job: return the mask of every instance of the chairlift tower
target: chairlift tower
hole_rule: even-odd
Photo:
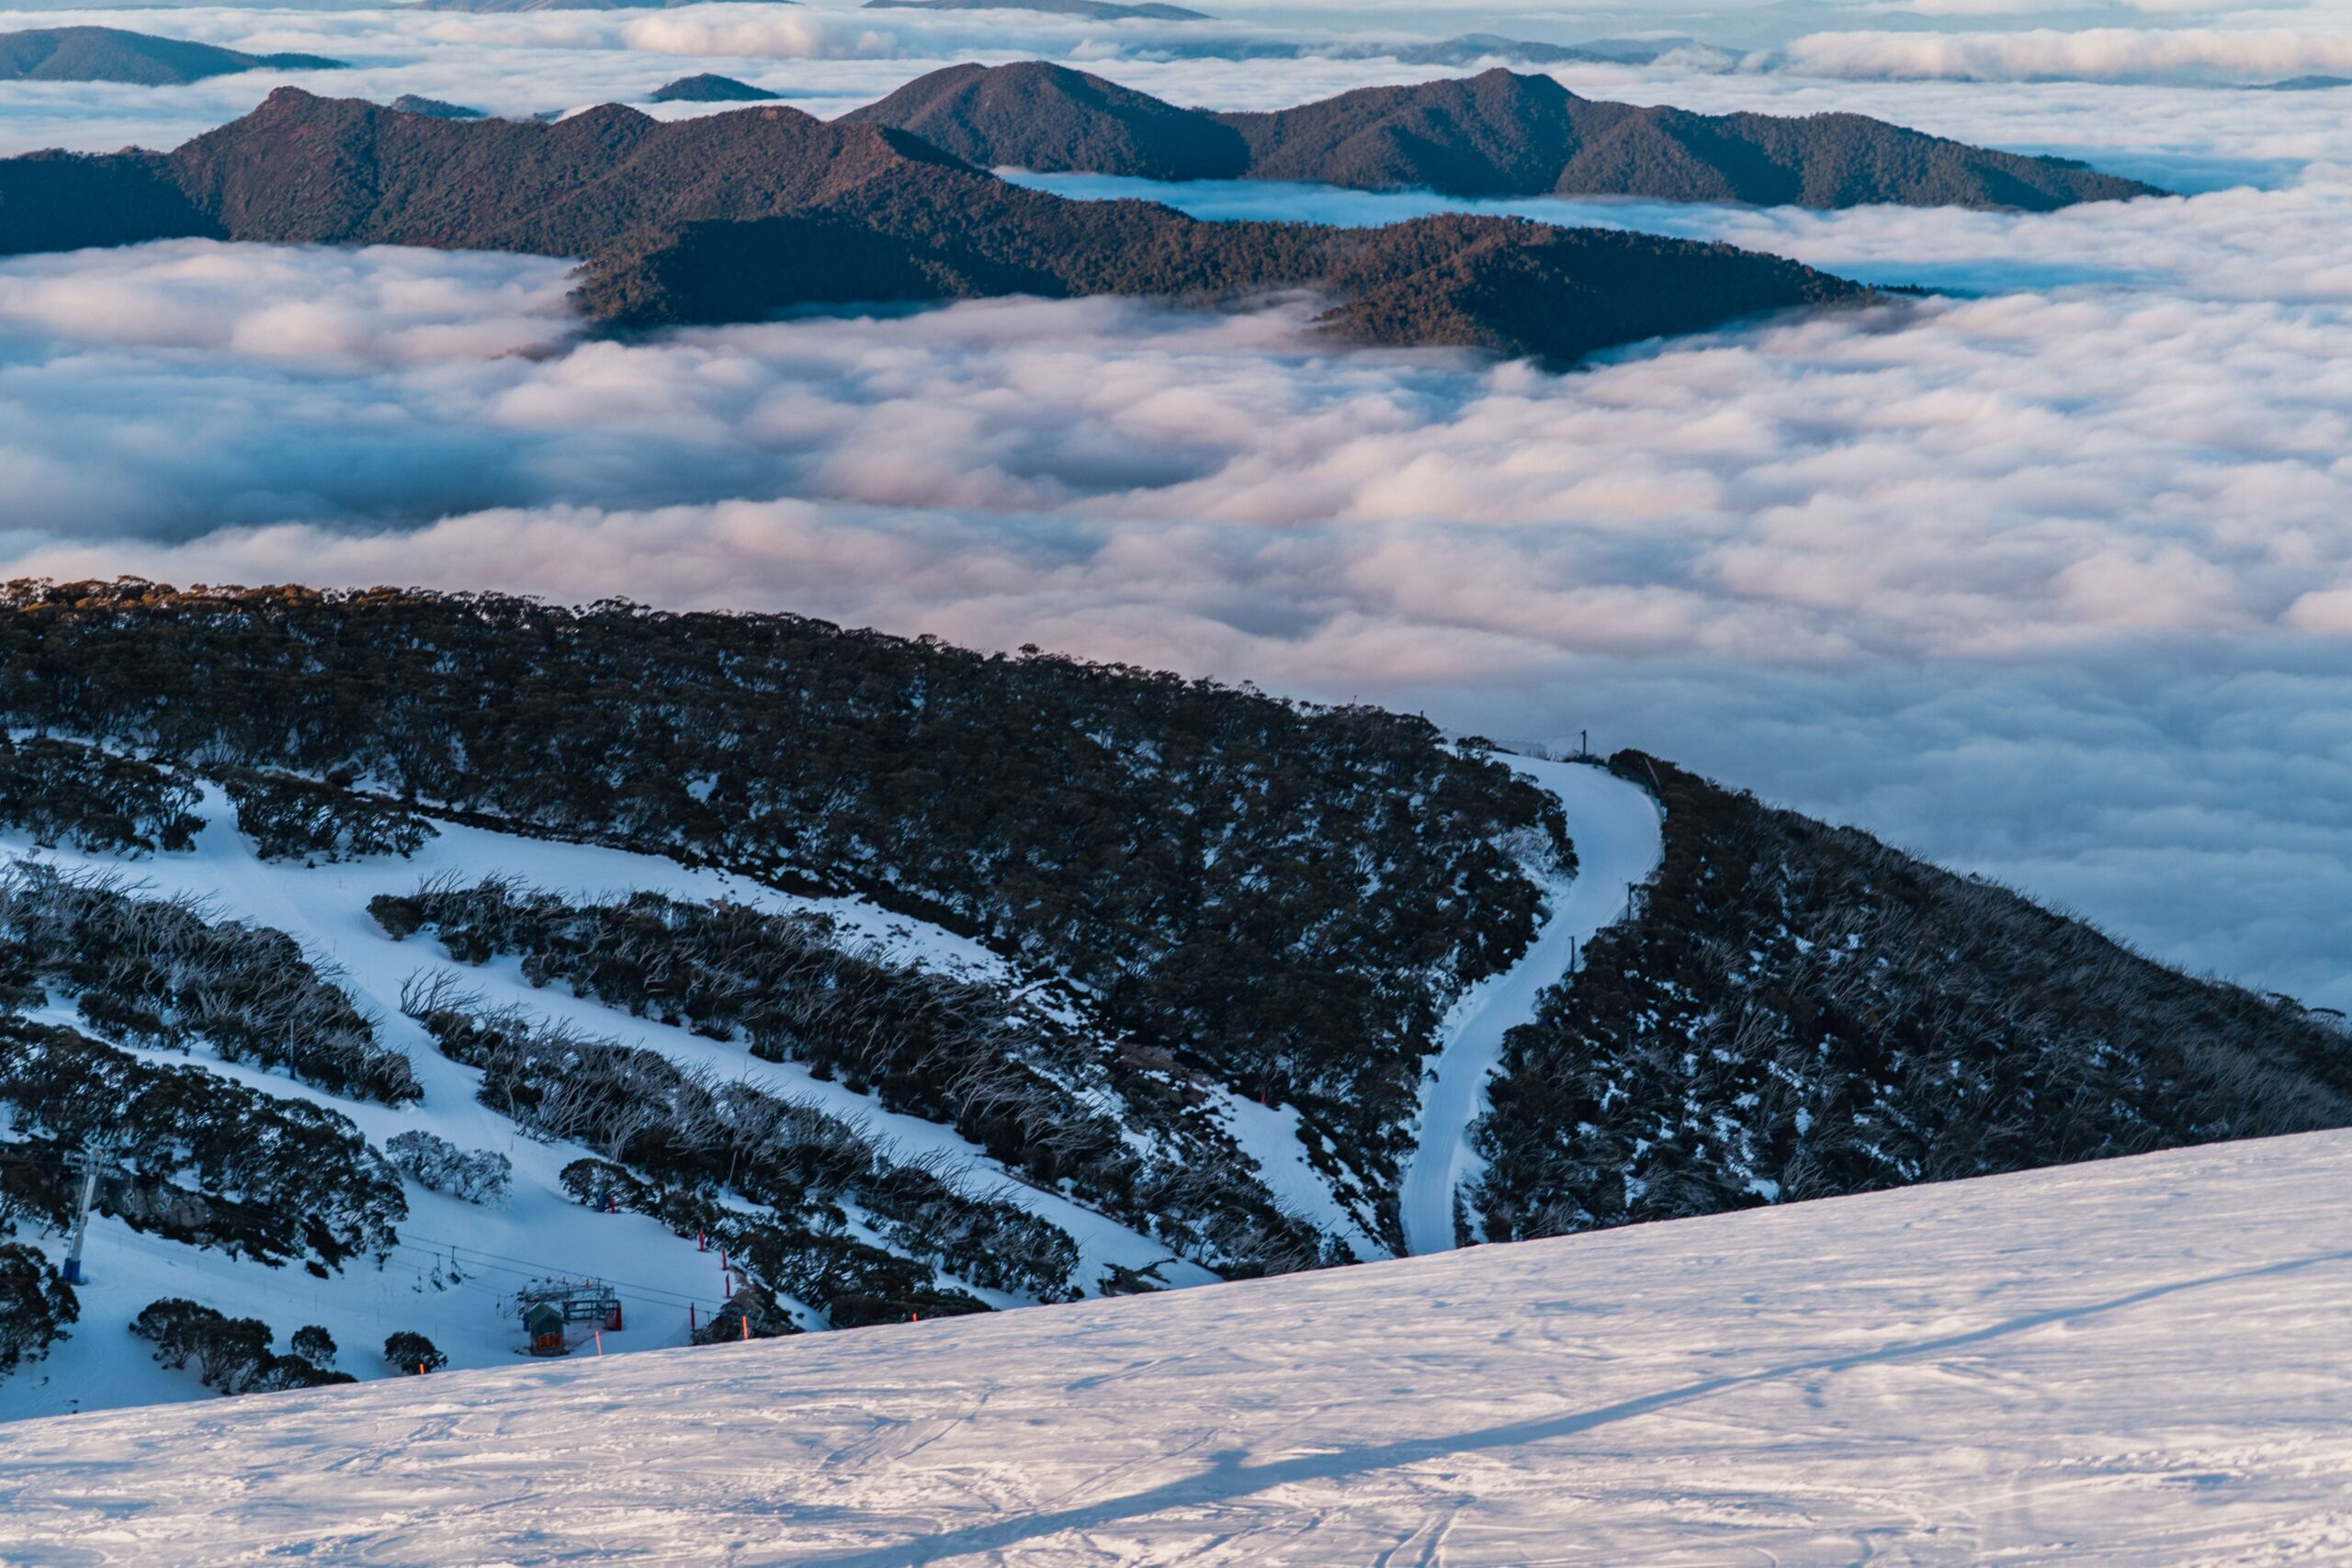
[[[100,1157],[96,1140],[85,1142],[77,1156],[81,1183],[76,1203],[75,1216],[62,1271],[62,1280],[71,1286],[85,1283],[83,1258],[90,1213],[95,1202],[100,1169]]]

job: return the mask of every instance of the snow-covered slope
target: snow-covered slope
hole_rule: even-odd
[[[549,1275],[594,1277],[616,1288],[627,1326],[605,1344],[614,1352],[686,1344],[690,1327],[728,1300],[722,1259],[644,1215],[594,1213],[562,1191],[557,1174],[588,1149],[534,1142],[474,1098],[479,1074],[447,1060],[397,1005],[402,985],[413,974],[449,966],[424,943],[393,942],[367,912],[374,894],[408,892],[433,874],[512,875],[523,884],[591,894],[651,889],[686,899],[725,898],[770,909],[814,906],[910,963],[1004,979],[1001,961],[951,933],[853,899],[797,899],[749,880],[650,856],[496,833],[445,822],[415,855],[310,866],[257,859],[218,786],[207,786],[195,850],[123,862],[0,834],[0,863],[28,860],[72,872],[120,873],[145,894],[201,897],[212,914],[263,923],[292,934],[377,1021],[386,1042],[407,1051],[425,1098],[399,1109],[330,1094],[276,1073],[198,1055],[193,1062],[271,1097],[311,1100],[351,1119],[375,1145],[413,1128],[510,1157],[515,1168],[512,1200],[485,1209],[404,1182],[410,1216],[382,1269],[356,1258],[328,1279],[163,1239],[100,1213],[91,1221],[80,1325],[42,1359],[0,1381],[0,1420],[134,1404],[219,1397],[188,1371],[164,1371],[121,1328],[148,1302],[175,1296],[269,1323],[282,1336],[307,1323],[326,1327],[344,1349],[340,1368],[367,1377],[385,1374],[373,1350],[394,1330],[423,1332],[459,1367],[509,1364],[520,1348],[519,1320],[503,1304],[523,1282]],[[720,1042],[526,983],[511,959],[465,970],[465,980],[495,1002],[516,1001],[595,1034],[618,1036],[729,1078],[746,1077],[844,1118],[908,1156],[939,1156],[969,1190],[999,1192],[1072,1235],[1089,1282],[1107,1265],[1158,1269],[1157,1279],[1184,1286],[1216,1277],[1066,1197],[1018,1180],[946,1126],[884,1110],[876,1100],[790,1064],[753,1060],[741,1043]],[[61,1258],[65,1238],[28,1229],[17,1238]],[[189,1062],[175,1051],[138,1049],[151,1062]],[[978,1292],[1000,1307],[1023,1303],[991,1292]],[[78,1021],[64,1007],[50,1010],[57,1022]]]
[[[1571,971],[1583,943],[1625,913],[1632,889],[1657,870],[1662,852],[1660,810],[1653,796],[1600,767],[1514,757],[1512,766],[1560,798],[1569,822],[1579,864],[1574,876],[1549,890],[1551,910],[1538,939],[1511,968],[1472,987],[1454,1006],[1443,1025],[1442,1048],[1424,1078],[1417,1151],[1401,1184],[1400,1210],[1407,1247],[1413,1254],[1445,1250],[1456,1242],[1455,1190],[1476,1168],[1468,1134],[1484,1110],[1484,1091],[1510,1029],[1533,1018],[1540,994]]]
[[[45,1358],[0,1381],[0,1421],[216,1395],[189,1370],[166,1370],[123,1326],[149,1303],[174,1297],[267,1325],[281,1342],[300,1325],[323,1326],[341,1349],[333,1366],[366,1378],[388,1374],[377,1349],[393,1331],[422,1332],[460,1369],[511,1364],[523,1344],[513,1292],[530,1280],[556,1276],[592,1277],[618,1293],[627,1327],[605,1337],[608,1352],[684,1345],[741,1282],[720,1256],[644,1213],[595,1212],[559,1179],[571,1163],[609,1149],[534,1139],[476,1097],[482,1073],[448,1057],[401,1003],[411,977],[456,968],[430,939],[396,940],[368,911],[371,897],[411,895],[425,879],[500,877],[586,899],[646,891],[689,902],[723,899],[769,911],[816,910],[906,964],[970,978],[1006,993],[1035,988],[994,953],[939,928],[852,898],[800,898],[753,881],[653,856],[524,837],[443,820],[414,852],[321,863],[260,859],[220,783],[196,780],[194,847],[126,860],[0,830],[0,863],[121,877],[140,897],[194,897],[207,912],[286,931],[373,1019],[382,1044],[408,1057],[423,1099],[399,1106],[345,1097],[255,1065],[132,1043],[123,1048],[151,1064],[192,1064],[273,1099],[310,1100],[348,1119],[378,1150],[412,1130],[513,1161],[512,1198],[483,1208],[406,1180],[399,1241],[382,1265],[362,1257],[322,1277],[135,1228],[104,1210],[92,1222],[79,1323]],[[645,1047],[724,1084],[743,1079],[843,1120],[899,1159],[928,1162],[969,1195],[1001,1198],[1069,1236],[1077,1249],[1072,1288],[1094,1295],[1117,1274],[1182,1287],[1217,1278],[1167,1241],[1088,1208],[1086,1193],[1044,1189],[941,1122],[884,1106],[874,1095],[796,1063],[754,1059],[741,1039],[716,1038],[529,980],[514,956],[461,966],[463,982],[489,1009],[511,1005],[584,1034]],[[1523,769],[1562,797],[1582,859],[1580,875],[1555,889],[1544,937],[1511,971],[1476,987],[1453,1013],[1422,1116],[1423,1142],[1407,1190],[1416,1247],[1452,1245],[1452,1186],[1468,1166],[1464,1142],[1503,1031],[1532,1015],[1535,997],[1565,971],[1577,946],[1622,908],[1625,887],[1657,860],[1657,811],[1646,795],[1596,767],[1524,761]],[[1277,1205],[1363,1259],[1388,1255],[1359,1183],[1334,1184],[1306,1147],[1310,1132],[1294,1105],[1266,1105],[1210,1081],[1198,1090]],[[982,1287],[949,1270],[942,1282],[1001,1308],[1037,1300]],[[88,1026],[71,995],[54,995],[38,1017],[68,1027]],[[25,1225],[19,1238],[58,1261],[64,1236]],[[822,1308],[784,1298],[798,1325],[824,1327]],[[895,1250],[893,1239],[867,1225],[859,1238]]]
[[[1133,1563],[1374,1564],[2345,1562],[2352,1549],[2352,1134],[2320,1133],[1159,1295],[866,1331],[30,1423],[0,1444],[0,1558],[47,1562],[216,1562],[284,1557],[384,1562]]]

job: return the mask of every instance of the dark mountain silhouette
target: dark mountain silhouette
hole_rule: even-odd
[[[894,191],[929,191],[933,201],[952,211],[1011,188],[917,139],[877,128],[824,122],[786,106],[768,106],[665,124],[628,107],[605,104],[548,125],[495,120],[455,122],[391,114],[376,105],[279,89],[251,114],[193,140],[168,155],[175,178],[199,208],[216,217],[232,239],[275,243],[382,243],[589,256],[640,227],[695,220],[746,220],[850,202],[878,211]]]
[[[0,33],[0,81],[114,82],[145,85],[182,85],[216,76],[261,69],[313,70],[344,68],[343,62],[304,54],[255,55],[206,44],[99,27],[71,27]]]
[[[48,151],[0,161],[0,255],[127,244],[164,239],[226,237],[218,221],[192,202],[175,178],[167,157],[149,152],[91,154]]]
[[[441,100],[411,94],[396,97],[389,107],[396,112],[441,118],[464,120],[486,118],[482,110]]]
[[[2324,91],[2352,86],[2352,78],[2324,75],[2304,75],[2270,83],[2259,85],[2256,90],[2267,91]]]
[[[245,241],[503,250],[589,258],[576,299],[592,320],[628,327],[757,319],[799,304],[1110,293],[1216,304],[1285,289],[1317,289],[1337,301],[1322,325],[1351,341],[1396,346],[1460,344],[1568,363],[1599,349],[1797,306],[1865,300],[1871,291],[1792,262],[1722,246],[1503,219],[1445,217],[1354,231],[1298,223],[1206,223],[1154,203],[1075,201],[1010,185],[906,132],[770,106],[668,123],[609,104],[552,124],[438,119],[281,88],[253,113],[160,157],[145,153],[0,161],[0,240],[13,252],[197,232]]]
[[[2154,186],[2098,173],[2076,162],[1984,150],[1851,114],[1786,118],[1751,114],[1714,116],[1582,99],[1550,78],[1496,68],[1469,78],[1362,90],[1291,109],[1262,113],[1216,113],[1181,108],[1083,73],[1040,62],[996,67],[956,66],[922,77],[844,118],[912,131],[978,164],[1169,178],[1238,177],[1301,181],[1369,189],[1424,188],[1460,197],[1603,195],[1831,208],[1883,202],[2046,210],[2084,201],[2160,194]]]
[[[1172,5],[1159,3],[1121,4],[1107,0],[865,0],[865,8],[913,9],[942,11],[983,10],[1017,10],[1073,17],[1093,20],[1142,19],[1170,21],[1210,20],[1206,14]]]
[[[694,222],[640,232],[591,259],[577,297],[590,317],[625,326],[711,323],[758,318],[794,304],[943,300],[1020,293],[1056,297],[1110,294],[1216,301],[1287,288],[1316,288],[1340,299],[1317,323],[1342,339],[1373,346],[1466,346],[1567,365],[1606,347],[1706,328],[1773,310],[1867,299],[1869,291],[1787,261],[1733,249],[1606,231],[1560,229],[1520,220],[1443,216],[1358,231],[1295,225],[1170,222],[1167,209],[1141,203],[1101,203],[1098,222],[1057,213],[993,214],[970,239],[943,229],[927,238],[819,212],[747,222]]]
[[[777,100],[783,96],[729,77],[706,73],[680,78],[664,85],[651,95],[651,102],[759,102]]]
[[[1078,170],[1169,180],[1242,178],[1248,175],[1251,149],[1239,132],[1202,111],[1182,108],[1099,77],[1044,62],[1024,62],[998,68],[965,63],[925,74],[880,101],[842,117],[850,122],[883,125],[908,131],[980,167],[1012,166],[1043,171]]]

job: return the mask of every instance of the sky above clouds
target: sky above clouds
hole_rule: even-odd
[[[1498,204],[1533,216],[1722,239],[1938,296],[1629,350],[1569,377],[1453,355],[1349,353],[1316,337],[1307,299],[1211,316],[1120,301],[1001,301],[872,319],[813,319],[617,344],[582,341],[564,310],[565,264],[532,258],[182,244],[0,264],[0,570],[209,581],[401,581],[803,612],[999,648],[1026,642],[1399,706],[1503,739],[1642,746],[2071,907],[2170,959],[2346,1006],[2352,998],[2352,92],[2249,92],[2242,84],[2352,67],[2345,6],[2013,6],[2001,0],[1926,0],[1906,6],[1736,6],[1654,22],[1728,46],[1722,60],[1561,71],[1577,91],[1711,110],[1851,108],[1980,142],[2072,154],[2191,194],[2041,217],[1889,209],[1830,214],[1563,202]],[[1059,57],[1179,101],[1262,107],[1424,72],[1364,58],[1265,62],[1188,52],[1183,30],[731,3],[667,12],[475,17],[253,6],[0,17],[5,28],[76,18],[353,60],[356,72],[298,78],[319,91],[430,94],[510,113],[628,96],[698,68],[749,77],[831,114],[954,58]],[[248,108],[276,77],[232,77],[183,89],[0,84],[0,147],[166,145]],[[1628,27],[1619,11],[1203,4],[1241,41],[1496,31],[1566,40]],[[1224,185],[1141,191],[1206,215],[1381,221],[1457,203],[1300,187]],[[1139,194],[1134,181],[1040,180],[1072,195]]]

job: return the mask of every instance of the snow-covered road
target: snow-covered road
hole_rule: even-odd
[[[15,1425],[0,1446],[0,1562],[155,1565],[288,1558],[378,1563],[1084,1564],[1642,1564],[2345,1562],[2352,1545],[2352,1133],[2328,1133],[1888,1192],[1159,1295],[740,1346],[677,1350]]]
[[[1442,1047],[1424,1079],[1416,1152],[1400,1187],[1401,1218],[1408,1251],[1419,1254],[1447,1250],[1455,1246],[1454,1191],[1476,1170],[1476,1157],[1467,1143],[1470,1128],[1485,1109],[1484,1092],[1508,1030],[1532,1018],[1539,996],[1568,972],[1586,941],[1625,911],[1629,886],[1647,878],[1662,854],[1660,809],[1650,795],[1598,766],[1511,757],[1512,766],[1555,795],[1562,802],[1579,867],[1574,878],[1550,891],[1552,912],[1536,942],[1512,968],[1471,988],[1450,1012],[1443,1028]]]

